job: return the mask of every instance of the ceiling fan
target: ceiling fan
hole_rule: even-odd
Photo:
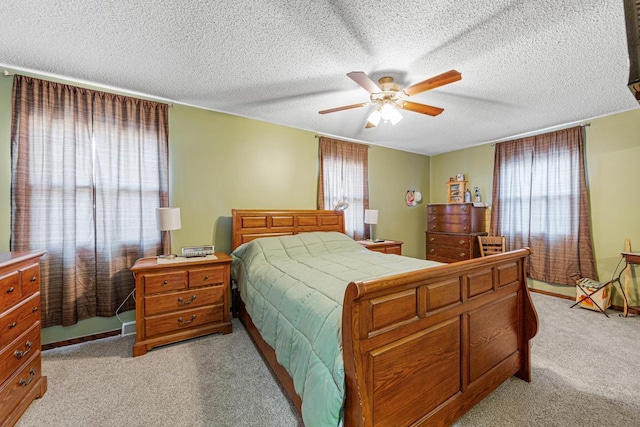
[[[365,72],[353,71],[346,75],[370,93],[370,101],[319,111],[319,114],[324,114],[372,105],[378,105],[377,109],[368,117],[366,128],[376,127],[381,119],[389,121],[394,125],[401,120],[402,116],[397,109],[402,109],[437,117],[444,109],[424,104],[407,101],[406,98],[456,81],[461,80],[461,73],[455,70],[451,70],[403,89],[389,76],[381,77],[376,85]]]

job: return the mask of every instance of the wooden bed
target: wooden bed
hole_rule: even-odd
[[[531,381],[530,340],[537,334],[538,320],[526,283],[525,264],[530,249],[523,249],[507,253],[455,263],[369,281],[350,283],[345,292],[342,320],[342,339],[346,389],[344,426],[403,426],[407,425],[438,426],[450,425],[510,377],[514,375],[526,381]],[[344,231],[343,212],[290,210],[277,211],[233,210],[233,249],[256,238],[314,231]],[[296,406],[300,409],[301,401],[295,392],[291,378],[283,367],[277,362],[274,350],[264,341],[244,308],[240,295],[235,294],[234,304],[243,323]]]

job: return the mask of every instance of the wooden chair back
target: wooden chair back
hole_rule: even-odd
[[[483,257],[500,253],[506,252],[506,240],[504,236],[478,236],[479,243],[481,256]]]

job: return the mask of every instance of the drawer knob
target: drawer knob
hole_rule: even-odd
[[[30,282],[35,282],[37,280],[36,276],[33,276],[30,280]]]
[[[196,315],[192,315],[190,320],[186,321],[184,321],[182,317],[179,317],[178,319],[178,323],[182,325],[190,324],[191,323],[195,320],[197,316]]]
[[[196,299],[196,295],[194,295],[187,301],[185,301],[181,298],[183,297],[179,297],[177,301],[178,301],[179,304],[186,305],[190,304],[192,302]]]
[[[168,280],[164,280],[163,283],[163,285],[167,285],[168,284]]]
[[[465,257],[466,255],[466,253],[462,252],[459,254],[461,258]]]
[[[461,245],[465,244],[465,241],[463,240],[459,240],[459,244]]]
[[[13,322],[10,324],[9,325],[9,329],[11,329],[17,326],[17,322],[13,321],[15,322]]]
[[[463,217],[463,222],[467,222],[468,221],[468,217]]]
[[[203,280],[208,280],[209,279],[209,275],[205,275]]]
[[[27,341],[25,344],[26,351],[22,351],[16,350],[14,353],[14,357],[18,359],[20,359],[26,355],[27,354],[28,354],[32,347],[32,343],[31,341]]]
[[[39,307],[38,309],[38,306],[34,306],[36,307],[33,307],[32,312],[34,312],[34,313],[38,311]]]
[[[15,287],[9,287],[6,292],[9,293],[13,293],[15,289],[13,288]]]
[[[433,237],[432,237],[428,240],[432,242],[436,239]]]
[[[435,252],[435,249],[430,249],[430,251],[431,253]]]
[[[22,379],[19,381],[19,385],[22,386],[26,386],[30,384],[35,377],[36,373],[36,370],[33,368],[31,368],[29,372],[29,377],[26,379]]]

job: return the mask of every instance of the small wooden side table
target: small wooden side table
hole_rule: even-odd
[[[232,332],[232,326],[230,318],[230,270],[231,258],[227,253],[216,252],[214,256],[186,259],[177,258],[166,263],[158,263],[157,258],[145,258],[137,260],[131,270],[134,274],[136,283],[136,340],[133,350],[133,356],[140,356],[155,347],[216,332],[220,332],[224,334]]]
[[[625,277],[624,290],[625,294],[624,303],[623,314],[625,317],[628,315],[629,303],[630,286],[631,274],[630,265],[635,265],[640,264],[640,253],[628,252],[622,252],[621,255],[625,259],[626,265]]]
[[[403,242],[394,240],[385,240],[381,242],[374,242],[371,240],[362,240],[357,242],[364,246],[368,249],[373,251],[390,254],[402,255],[402,246]]]

